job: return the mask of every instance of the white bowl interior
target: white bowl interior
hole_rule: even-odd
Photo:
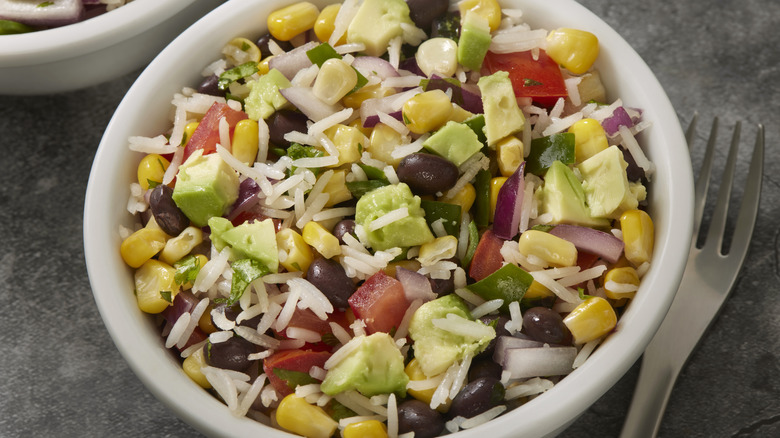
[[[138,309],[133,293],[132,273],[119,256],[119,225],[130,226],[133,219],[126,211],[128,188],[141,155],[128,150],[127,137],[135,135],[155,136],[169,129],[170,98],[185,85],[194,87],[201,81],[200,70],[218,58],[222,45],[236,36],[258,37],[263,33],[266,15],[289,1],[229,1],[192,26],[166,48],[141,75],[118,107],[102,139],[92,167],[85,203],[84,237],[87,266],[96,302],[113,340],[136,374],[153,393],[187,422],[209,436],[232,435],[291,436],[246,418],[235,418],[224,405],[191,381],[182,371],[178,361],[163,345],[163,340],[149,317]],[[644,118],[654,125],[640,137],[656,169],[648,192],[656,234],[656,249],[651,267],[636,297],[622,317],[615,331],[582,366],[540,397],[484,425],[456,434],[465,437],[489,434],[493,436],[531,437],[553,435],[572,422],[615,383],[637,359],[664,317],[676,290],[687,258],[691,232],[693,187],[691,167],[686,145],[675,112],[664,91],[645,63],[616,32],[592,13],[572,0],[504,0],[503,7],[522,7],[527,21],[537,28],[575,27],[593,32],[600,38],[601,54],[597,64],[612,100],[619,96],[627,105],[644,109]],[[320,6],[331,2],[314,0]]]

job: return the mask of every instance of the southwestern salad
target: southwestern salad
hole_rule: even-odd
[[[134,0],[51,0],[47,1],[41,0],[0,0],[0,35],[25,33],[54,28],[76,23],[96,16],[120,7]]]
[[[430,437],[474,427],[532,399],[578,367],[611,331],[648,270],[653,250],[653,222],[643,208],[653,167],[634,136],[648,127],[639,110],[608,100],[595,63],[599,52],[598,36],[579,29],[534,29],[524,22],[522,10],[501,8],[496,0],[349,0],[320,9],[309,2],[295,3],[269,14],[267,34],[256,39],[241,36],[225,43],[222,58],[203,69],[204,81],[173,96],[172,129],[156,137],[130,137],[130,149],[143,153],[127,209],[139,218],[136,229],[122,228],[121,256],[135,271],[135,293],[140,310],[157,315],[166,347],[177,351],[187,376],[222,400],[236,416],[269,417],[274,426],[306,437],[401,436]]]

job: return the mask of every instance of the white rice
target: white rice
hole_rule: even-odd
[[[553,292],[561,299],[569,303],[577,303],[581,302],[578,294],[574,291],[561,285],[544,271],[536,271],[534,272],[529,272],[534,278],[538,282]]]
[[[519,384],[510,387],[506,389],[505,398],[507,400],[512,400],[517,398],[540,394],[552,388],[554,384],[551,380],[536,377],[527,380]]]
[[[396,221],[400,220],[409,216],[409,212],[407,207],[402,207],[391,211],[378,218],[373,220],[368,226],[368,231],[375,231]]]
[[[604,337],[601,337],[597,339],[586,343],[582,347],[575,358],[572,367],[575,369],[582,365],[599,344],[603,341]]]
[[[454,334],[468,338],[477,339],[491,336],[495,333],[493,329],[477,321],[472,321],[455,314],[450,313],[444,318],[437,318],[432,320],[433,325],[438,328]]]

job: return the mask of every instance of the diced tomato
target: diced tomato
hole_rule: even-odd
[[[529,97],[539,104],[548,107],[553,106],[559,98],[568,96],[560,67],[543,50],[539,50],[538,59],[534,59],[532,51],[517,52],[504,54],[488,52],[483,63],[483,70],[490,74],[500,71],[505,71],[509,73],[509,78],[512,82],[516,97]]]
[[[598,255],[589,252],[583,251],[578,251],[577,265],[579,266],[581,270],[585,270],[593,267],[594,263],[599,259]]]
[[[331,355],[329,352],[295,349],[297,350],[284,350],[278,351],[266,358],[263,363],[263,369],[273,387],[281,396],[285,396],[294,392],[295,381],[288,382],[294,385],[292,389],[287,381],[281,378],[278,374],[284,374],[285,370],[308,375],[311,368],[315,366],[322,368]],[[274,373],[274,370],[283,370],[283,371]]]
[[[199,123],[192,136],[185,146],[183,157],[183,161],[186,161],[189,156],[198,149],[203,149],[203,155],[216,152],[216,144],[220,142],[219,127],[220,120],[224,117],[226,120],[230,129],[231,138],[235,126],[239,121],[249,118],[245,112],[232,109],[227,104],[215,102],[209,109]]]
[[[366,331],[370,334],[378,332],[392,333],[398,328],[405,313],[410,303],[406,298],[402,284],[396,279],[388,275],[382,270],[367,279],[348,300],[349,305],[356,317],[364,321],[366,325]]]
[[[498,237],[488,228],[482,235],[477,246],[469,268],[469,276],[476,281],[481,280],[501,268],[503,263],[503,257],[500,252],[501,247],[503,246],[504,240]]]
[[[312,343],[306,343],[303,348],[318,351],[331,351],[335,344],[331,342],[334,338],[327,339],[333,332],[329,322],[335,322],[349,332],[349,324],[345,311],[336,309],[329,316],[327,320],[321,320],[314,312],[309,309],[304,309],[296,308],[287,326],[310,330],[319,333],[323,338],[322,342]],[[286,329],[281,332],[275,332],[276,336],[280,338],[287,339]]]

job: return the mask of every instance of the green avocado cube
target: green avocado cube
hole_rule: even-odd
[[[513,87],[507,72],[499,71],[487,76],[481,77],[478,82],[478,86],[481,92],[485,119],[485,130],[488,146],[493,146],[500,140],[523,129],[525,122],[525,118],[517,103]]]
[[[381,56],[387,50],[390,40],[403,34],[402,23],[415,26],[410,17],[410,9],[404,0],[365,0],[360,6],[356,14],[352,20],[347,30],[347,43],[362,43],[366,46],[365,53],[370,56]]]
[[[237,174],[233,168],[222,160],[217,153],[203,155],[202,150],[197,150],[178,169],[176,184],[172,196],[174,202],[193,224],[199,227],[205,227],[211,217],[224,215],[238,197],[240,181]]]
[[[480,141],[476,133],[467,124],[450,121],[423,142],[424,148],[447,159],[457,166],[459,166],[482,149],[483,145]]]
[[[250,118],[254,120],[265,119],[269,117],[276,111],[287,105],[287,101],[278,90],[291,87],[290,81],[277,69],[271,69],[270,71],[256,80],[248,82],[251,91],[244,101],[245,110]]]
[[[479,71],[492,40],[489,23],[484,17],[477,13],[469,11],[462,20],[461,34],[458,42],[457,57],[459,63],[464,66],[473,71]]]
[[[425,219],[425,213],[421,206],[421,198],[412,194],[408,185],[401,183],[393,185],[387,185],[373,190],[363,195],[358,201],[356,207],[355,221],[362,226],[367,236],[368,242],[374,250],[385,250],[396,247],[403,248],[420,245],[433,241],[434,237]],[[402,208],[407,208],[408,215],[376,229],[371,229],[371,223],[384,215]]]
[[[543,187],[537,191],[540,213],[550,213],[554,224],[565,223],[600,228],[609,226],[609,220],[601,218],[594,218],[590,212],[586,203],[586,196],[581,183],[570,168],[559,161],[554,161],[545,174]]]
[[[228,219],[221,217],[212,217],[208,222],[211,232],[210,238],[216,249],[221,251],[226,245],[232,248],[234,259],[253,259],[263,264],[272,272],[278,272],[278,252],[275,229],[275,225],[271,219],[266,219],[262,221],[246,222],[234,227]]]

